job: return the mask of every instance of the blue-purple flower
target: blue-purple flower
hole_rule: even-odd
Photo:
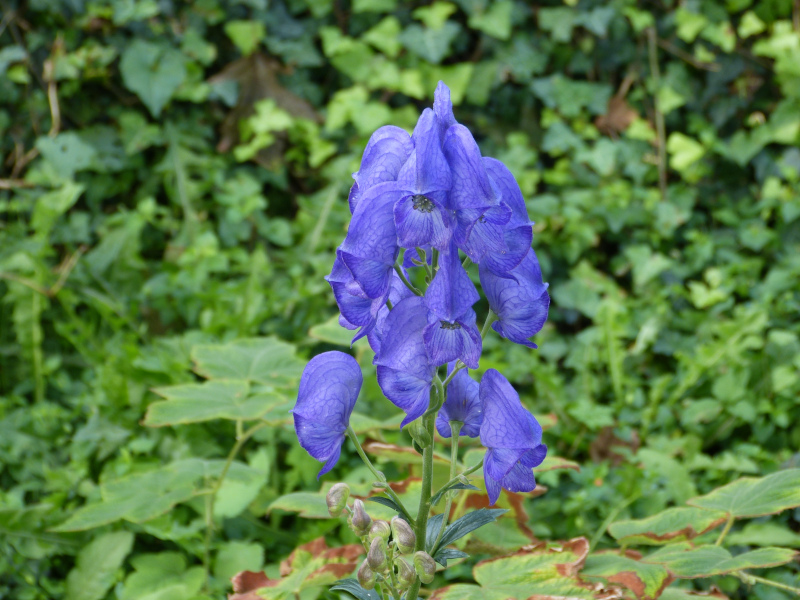
[[[413,296],[400,301],[388,314],[383,325],[383,337],[379,352],[373,361],[377,368],[378,382],[385,396],[408,414],[401,423],[402,427],[421,416],[428,409],[430,398],[430,390],[435,373],[435,367],[429,362],[423,339],[423,332],[428,322],[427,316],[428,312],[423,297]]]
[[[513,492],[530,492],[535,488],[536,484],[532,469],[542,463],[546,455],[547,447],[541,443],[542,437],[542,428],[530,412],[522,406],[518,395],[508,381],[497,370],[489,369],[484,375],[480,383],[479,392],[483,410],[483,421],[480,427],[480,441],[487,449],[484,461],[484,478],[490,505],[495,504],[502,488]]]
[[[531,248],[520,264],[509,272],[507,276],[500,276],[487,269],[479,269],[481,285],[487,297],[490,307],[499,319],[492,324],[493,329],[501,336],[519,344],[532,348],[537,348],[536,344],[530,342],[529,338],[541,330],[547,318],[550,300],[547,290],[548,285],[542,281],[542,273],[535,252]]]
[[[325,463],[318,477],[330,471],[338,461],[350,418],[352,412],[362,385],[362,375],[359,365],[352,356],[336,351],[330,351],[314,357],[306,366],[301,377],[297,401],[293,411],[295,429],[301,446],[314,458]]]
[[[401,168],[406,162],[414,149],[411,138],[407,132],[399,127],[387,125],[376,130],[371,137],[364,151],[359,171],[352,174],[355,182],[351,188],[348,200],[351,214],[353,213],[364,191],[377,184],[396,180]]]
[[[463,424],[459,434],[473,438],[478,436],[483,419],[483,415],[479,392],[479,384],[470,377],[466,369],[462,369],[455,374],[446,389],[446,399],[436,419],[436,426],[440,435],[445,438],[451,437],[450,421],[458,421]],[[452,373],[455,363],[450,363],[447,370],[448,376]]]

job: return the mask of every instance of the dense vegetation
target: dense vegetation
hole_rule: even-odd
[[[266,568],[272,578],[291,550],[324,534],[331,546],[355,541],[343,522],[325,517],[316,463],[298,446],[288,417],[304,358],[349,344],[324,277],[348,222],[347,191],[370,132],[388,122],[410,129],[440,79],[450,85],[458,119],[473,131],[484,154],[500,158],[514,171],[536,224],[534,244],[552,295],[550,318],[533,351],[488,337],[480,369],[498,368],[514,383],[527,407],[549,424],[544,440],[566,467],[539,475],[547,494],[517,502],[515,513],[473,537],[474,553],[484,557],[540,539],[563,540],[585,535],[597,549],[614,545],[612,521],[655,514],[745,475],[764,475],[800,464],[800,6],[791,0],[620,0],[399,2],[395,0],[205,0],[190,2],[141,0],[5,0],[0,26],[0,596],[27,599],[221,598],[237,570]],[[366,374],[357,430],[374,440],[409,443],[372,376],[370,349],[360,342],[353,348]],[[725,542],[733,550],[773,545],[800,548],[800,511],[735,525]],[[238,372],[259,407],[255,432],[218,406]],[[202,393],[218,405],[206,418],[165,416],[154,403]],[[324,486],[343,479],[366,496],[370,476],[348,445]],[[731,598],[788,599],[788,593],[728,576],[714,580]],[[401,456],[386,450],[384,470],[391,481],[415,474]],[[768,573],[777,582],[800,587],[796,562]],[[258,376],[241,372],[257,350],[272,358]],[[469,581],[474,560],[447,572],[452,580]]]

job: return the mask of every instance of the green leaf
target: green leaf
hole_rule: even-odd
[[[163,108],[186,78],[185,58],[180,52],[170,47],[142,40],[136,38],[123,52],[120,63],[120,69],[125,87],[136,93],[155,118],[159,117]]]
[[[670,157],[669,161],[672,168],[680,172],[684,171],[690,166],[704,156],[705,152],[703,145],[691,138],[679,132],[674,132],[669,135],[666,147]]]
[[[656,600],[673,579],[667,569],[660,565],[644,563],[625,556],[609,553],[589,555],[581,572],[581,577],[601,577],[610,583],[619,584],[631,590],[639,600]]]
[[[395,58],[398,54],[402,46],[398,39],[402,27],[398,19],[393,16],[387,16],[376,25],[363,34],[361,39],[370,44],[391,58]]]
[[[163,552],[156,554],[139,554],[130,560],[136,572],[129,575],[117,593],[118,600],[201,600],[197,597],[205,580],[205,576],[202,566],[186,568],[186,562],[183,556],[176,552]]]
[[[259,571],[263,568],[264,554],[264,548],[258,543],[238,541],[231,541],[223,544],[217,553],[214,564],[214,575],[221,580],[228,580],[241,571]]]
[[[115,581],[117,573],[123,562],[132,549],[134,538],[132,533],[125,531],[118,531],[101,535],[93,540],[81,550],[76,559],[76,565],[70,572],[66,581],[66,600],[102,600]]]
[[[396,11],[397,1],[395,0],[353,0],[353,13],[372,12],[382,12],[380,13],[392,12]]]
[[[343,591],[348,593],[358,600],[380,600],[380,596],[373,590],[364,590],[355,579],[343,579],[336,582],[330,589],[330,591]]]
[[[322,341],[341,346],[350,347],[352,338],[356,333],[343,327],[339,323],[339,315],[335,315],[321,324],[313,326],[308,330],[309,337]]]
[[[447,487],[443,488],[432,497],[431,502],[431,506],[436,506],[446,492],[453,490],[480,490],[480,488],[470,484],[460,483],[462,482],[457,482]]]
[[[389,508],[396,512],[399,515],[405,518],[405,520],[410,522],[411,516],[402,509],[391,497],[379,496],[372,496],[366,499]]]
[[[195,363],[195,369],[198,374],[210,379],[240,379],[276,387],[290,387],[298,381],[305,363],[296,357],[294,346],[273,337],[236,340],[223,345],[197,345],[192,350],[192,358]]]
[[[73,132],[65,132],[53,138],[43,136],[37,139],[36,146],[46,161],[51,164],[58,174],[64,178],[71,178],[76,172],[89,168],[96,157],[96,150]]]
[[[489,9],[484,13],[473,13],[468,20],[468,25],[473,29],[480,30],[488,35],[501,40],[509,40],[511,32],[511,16],[513,8],[513,2],[510,0],[500,0],[490,4]]]
[[[122,519],[138,523],[142,523],[168,512],[177,504],[185,502],[203,493],[211,481],[220,475],[226,460],[207,460],[192,458],[173,462],[161,468],[134,474],[102,483],[100,487],[102,501],[89,504],[77,510],[63,523],[53,531],[79,531],[101,526]],[[235,461],[230,466],[225,480],[244,482],[261,481],[263,477],[261,471]]]
[[[451,44],[462,29],[457,23],[448,20],[440,29],[435,30],[416,24],[409,25],[399,36],[399,40],[409,51],[434,64],[439,64],[449,53]]]
[[[447,567],[447,561],[452,560],[469,557],[470,555],[462,551],[452,548],[442,548],[438,550],[433,558],[438,563],[444,567]]]
[[[267,514],[277,509],[297,514],[302,517],[312,519],[327,519],[331,518],[329,514],[324,494],[309,492],[295,492],[281,496],[272,502],[267,509]]]
[[[252,54],[266,35],[266,28],[263,22],[252,20],[233,20],[226,23],[224,27],[224,31],[237,47],[244,56]]]
[[[797,557],[797,553],[790,549],[770,547],[755,550],[733,557],[728,550],[720,546],[706,545],[693,548],[687,543],[680,543],[663,547],[654,553],[642,559],[644,562],[663,565],[676,576],[680,578],[690,579],[730,573],[739,570],[772,567],[782,565],[792,561]]]
[[[727,520],[726,512],[693,508],[679,507],[669,509],[645,519],[617,521],[609,526],[609,533],[624,545],[638,544],[657,545],[692,539],[717,527]]]
[[[434,553],[439,548],[444,548],[473,531],[485,525],[494,521],[499,517],[507,512],[507,509],[479,509],[466,514],[446,527],[438,546],[432,549]]]
[[[438,30],[442,28],[449,18],[457,9],[455,5],[449,2],[437,1],[429,6],[425,6],[417,8],[412,11],[412,16],[417,19],[423,22],[426,27],[432,30]]]
[[[786,526],[771,522],[763,523],[749,522],[742,530],[730,533],[725,539],[725,544],[731,546],[741,545],[748,546],[765,546],[778,545],[783,547],[787,546],[791,547],[800,548],[800,534],[794,532]]]
[[[168,400],[150,404],[144,419],[144,425],[152,427],[170,426],[221,419],[240,420],[252,420],[257,419],[281,406],[285,406],[287,411],[291,408],[291,403],[283,395],[270,391],[249,395],[250,386],[247,381],[229,380],[231,381],[210,381],[200,384],[187,384],[155,389],[154,392]]]
[[[741,478],[706,495],[690,499],[687,504],[700,508],[723,511],[735,518],[749,518],[778,513],[784,510],[800,506],[800,469],[787,469],[762,478]]]
[[[43,238],[47,237],[50,233],[57,220],[73,206],[84,191],[84,186],[73,182],[66,182],[61,188],[45,193],[38,198],[35,204],[31,221],[31,225],[35,232]]]

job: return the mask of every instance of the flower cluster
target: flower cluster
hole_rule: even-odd
[[[329,281],[341,313],[340,325],[356,331],[353,342],[366,335],[375,355],[378,382],[385,396],[406,413],[402,426],[418,419],[431,408],[439,408],[435,426],[442,437],[451,437],[451,422],[459,423],[460,435],[478,437],[487,449],[483,475],[492,505],[503,488],[513,491],[531,491],[535,486],[532,469],[543,461],[546,451],[538,422],[521,404],[517,393],[499,372],[489,369],[477,383],[467,369],[477,369],[489,323],[502,338],[536,349],[530,338],[544,327],[550,300],[532,244],[532,227],[520,189],[510,171],[498,160],[483,156],[468,129],[455,121],[448,86],[438,83],[433,108],[424,109],[411,135],[393,125],[379,128],[369,140],[348,199],[352,217],[346,237],[337,250]],[[362,377],[348,355],[331,352],[316,357],[304,373],[294,419],[301,444],[316,458],[327,461],[321,475],[335,464]],[[466,268],[474,263],[490,309],[485,326],[479,330],[474,307],[481,297]],[[445,367],[446,395],[437,401],[432,390],[442,389],[439,368]]]

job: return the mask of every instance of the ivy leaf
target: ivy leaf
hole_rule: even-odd
[[[162,45],[138,39],[130,44],[123,53],[120,62],[120,69],[125,86],[139,97],[154,117],[158,118],[162,110],[186,77],[185,58],[178,50]]]
[[[800,506],[800,469],[787,469],[762,478],[742,478],[715,490],[708,494],[688,500],[689,505],[705,509],[725,511],[732,518],[749,518],[779,513],[784,510]]]
[[[416,24],[411,24],[400,34],[399,39],[404,46],[411,52],[434,64],[439,64],[449,53],[451,44],[462,29],[456,22],[446,21],[438,31]]]

